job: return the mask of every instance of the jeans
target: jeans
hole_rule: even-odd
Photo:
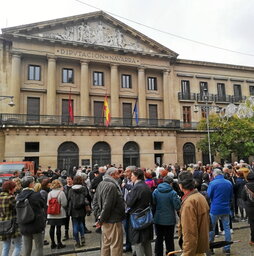
[[[1,256],[8,256],[9,254],[10,249],[11,245],[11,242],[14,246],[14,249],[12,255],[13,256],[19,256],[21,255],[22,243],[22,238],[23,237],[19,236],[15,238],[6,239],[8,240],[3,241],[2,252]]]
[[[130,250],[132,249],[130,240],[129,236],[129,232],[130,220],[128,215],[124,221],[123,219],[123,223],[126,236],[126,242],[125,246],[126,250]]]
[[[33,239],[35,243],[35,250],[33,255],[36,256],[43,256],[43,241],[44,237],[43,233],[36,233],[38,234],[24,235],[23,236],[23,240],[24,246],[23,255],[28,256],[30,256],[32,251]]]
[[[213,229],[213,231],[210,231],[209,235],[209,239],[212,243],[214,241],[215,233],[215,226],[219,218],[221,220],[223,227],[223,228],[225,232],[225,241],[231,241],[230,223],[229,214],[227,215],[214,215],[210,213],[211,220]],[[228,245],[224,246],[225,251],[226,250],[230,249],[230,245]]]
[[[73,216],[72,220],[73,226],[73,234],[76,241],[78,243],[80,242],[79,235],[80,232],[81,237],[84,237],[84,232],[83,217],[75,218]]]

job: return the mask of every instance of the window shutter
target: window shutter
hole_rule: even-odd
[[[27,100],[27,120],[30,121],[39,121],[40,115],[40,98],[36,97],[28,97]]]

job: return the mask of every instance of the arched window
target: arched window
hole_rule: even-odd
[[[79,163],[79,149],[77,145],[75,143],[71,142],[65,142],[61,144],[58,149],[58,154],[57,163],[58,163],[57,167],[62,170],[64,169],[67,170],[68,175],[72,175],[73,166],[78,167]]]
[[[141,166],[140,165],[140,164],[139,145],[135,142],[129,142],[125,144],[123,148],[123,167],[126,168],[127,166],[134,165],[137,167]]]
[[[187,142],[189,143],[185,143],[183,147],[183,156],[184,164],[196,163],[196,156],[195,147],[193,143]]]
[[[99,166],[103,166],[109,164],[111,164],[111,149],[108,143],[104,142],[99,142],[95,144],[92,149],[92,164],[98,164]]]

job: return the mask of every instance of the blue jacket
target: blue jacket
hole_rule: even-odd
[[[157,188],[153,193],[153,201],[156,207],[154,218],[154,222],[155,224],[164,225],[175,225],[176,223],[176,218],[175,211],[181,210],[180,209],[181,205],[181,201],[177,194],[173,189],[172,186],[165,182],[160,184],[159,184]]]
[[[214,179],[214,180],[210,182],[208,188],[207,192],[209,197],[211,201],[210,209],[210,213],[214,215],[229,214],[230,214],[230,204],[232,199],[233,193],[233,187],[230,181],[226,180],[223,175],[217,175]]]

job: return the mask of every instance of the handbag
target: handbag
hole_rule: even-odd
[[[11,234],[15,233],[16,229],[16,220],[14,217],[13,219],[4,221],[0,221],[0,235],[13,235]]]
[[[142,209],[144,210],[139,209],[134,212],[130,214],[130,219],[131,225],[134,230],[141,230],[146,228],[153,224],[153,216],[152,211],[150,206],[146,207],[148,208]]]

